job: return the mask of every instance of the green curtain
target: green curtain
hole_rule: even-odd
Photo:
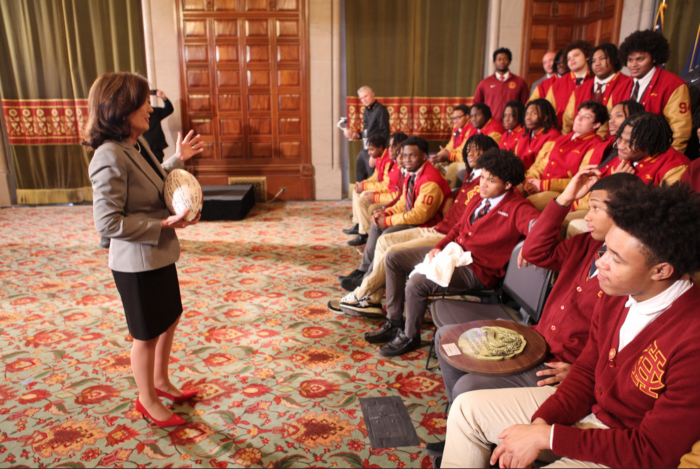
[[[482,69],[485,46],[488,0],[346,0],[345,5],[347,83],[347,97],[356,96],[359,86],[370,85],[378,97],[467,97],[472,95],[482,77]],[[355,156],[361,149],[361,142],[350,142],[349,159],[351,181],[354,177]]]
[[[667,0],[667,9],[665,10],[664,35],[669,41],[671,50],[671,55],[669,60],[666,64],[666,69],[676,74],[680,74],[687,61],[689,55],[694,44],[700,23],[700,1],[696,0]]]
[[[145,74],[146,66],[140,0],[0,0],[0,93],[3,100],[86,100],[90,86],[100,74],[111,71],[131,71]],[[30,204],[67,203],[91,200],[91,189],[87,171],[89,157],[84,147],[74,142],[70,144],[11,145],[18,203]]]

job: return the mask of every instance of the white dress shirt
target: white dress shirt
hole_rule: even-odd
[[[504,82],[508,80],[510,76],[510,72],[508,71],[504,74],[500,74],[500,73],[496,71],[495,74],[497,79]],[[503,76],[503,80],[502,78]]]
[[[601,89],[601,93],[605,93],[606,88],[609,83],[613,78],[615,75],[615,73],[614,73],[607,78],[602,80],[596,77],[594,80],[594,86],[593,90],[594,94],[597,89],[598,89],[598,85],[602,85]]]
[[[645,76],[640,79],[633,79],[632,91],[630,93],[630,98],[635,86],[639,82],[639,89],[637,99],[638,102],[640,102],[643,95],[644,95],[645,91],[649,84],[655,73],[656,67],[654,66]]]
[[[469,180],[469,182],[472,182],[481,175],[482,171],[481,169],[474,169],[471,174]]]
[[[482,200],[481,204],[475,209],[475,211],[471,213],[478,213],[484,206],[487,200],[488,200],[490,204],[490,208],[489,211],[493,210],[500,203],[507,193],[508,192],[505,192],[499,196],[494,198],[482,199]]]

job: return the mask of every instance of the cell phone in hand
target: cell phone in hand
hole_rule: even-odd
[[[155,89],[151,89],[150,91],[150,95],[155,95],[153,96],[157,95],[157,90]]]

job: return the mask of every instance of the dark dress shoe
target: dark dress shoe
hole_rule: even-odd
[[[440,457],[443,455],[445,447],[445,440],[440,442],[430,443],[426,443],[426,453],[430,456],[436,457]]]
[[[343,229],[342,232],[347,235],[359,235],[359,225],[357,224],[355,224],[352,228],[348,229]]]
[[[353,271],[348,275],[341,275],[338,277],[340,281],[341,280],[348,278],[358,278],[356,277],[362,278],[366,273],[367,272],[356,269]]]
[[[100,243],[100,247],[106,249],[110,247],[110,238],[105,237],[101,237]]]
[[[369,343],[373,344],[380,343],[385,343],[391,341],[396,335],[399,331],[403,329],[404,325],[393,325],[390,321],[386,321],[379,329],[374,331],[368,332],[364,334],[364,340]]]
[[[352,246],[361,246],[366,244],[367,243],[368,235],[359,235],[347,242],[347,245]]]
[[[420,335],[414,338],[410,338],[406,336],[402,328],[391,341],[380,347],[379,352],[383,357],[391,358],[405,354],[420,348],[421,342]]]
[[[432,466],[434,469],[440,469],[441,467],[441,462],[442,456],[438,456],[440,457],[434,457],[433,461]]]
[[[351,292],[360,286],[361,286],[363,278],[361,277],[353,277],[349,278],[341,279],[340,283],[341,287],[347,291]]]

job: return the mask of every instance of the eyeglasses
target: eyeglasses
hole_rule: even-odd
[[[453,116],[449,118],[453,121],[454,121],[458,120],[466,116],[464,115],[466,114],[463,114],[459,116]]]

